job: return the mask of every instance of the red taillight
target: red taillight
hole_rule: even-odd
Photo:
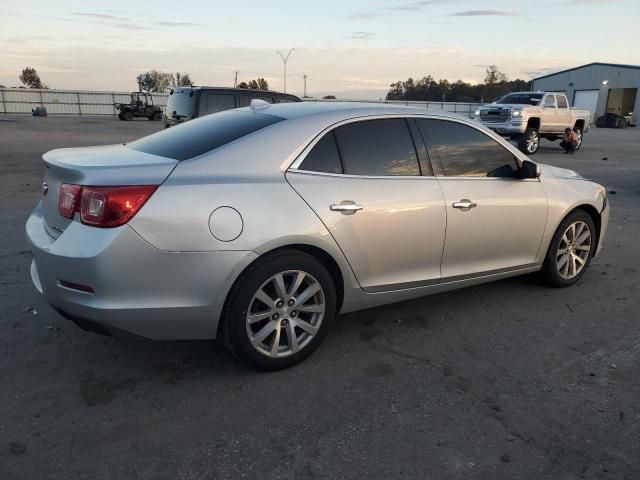
[[[156,189],[157,185],[127,186],[99,187],[62,184],[60,192],[59,210],[61,215],[72,219],[76,211],[80,211],[80,218],[82,223],[89,225],[106,228],[120,226],[129,221],[151,196]]]
[[[124,224],[130,220],[156,190],[157,186],[153,185],[146,185],[142,186],[102,187],[82,187],[80,212],[82,223],[100,227],[115,227]]]
[[[59,193],[59,202],[58,206],[60,215],[66,218],[72,218],[79,207],[79,198],[81,189],[81,185],[67,184],[62,184]]]

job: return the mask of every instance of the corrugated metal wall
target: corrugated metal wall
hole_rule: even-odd
[[[130,103],[130,92],[53,90],[11,89],[0,89],[0,114],[31,114],[32,109],[38,106],[45,106],[49,115],[117,115],[114,103]],[[169,94],[163,93],[153,94],[153,103],[164,108]]]

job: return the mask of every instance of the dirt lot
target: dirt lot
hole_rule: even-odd
[[[216,342],[143,342],[126,345],[79,329],[49,309],[31,285],[24,224],[40,195],[42,168],[40,155],[51,148],[122,142],[159,129],[159,123],[143,120],[126,123],[110,118],[0,117],[0,479],[107,479],[328,478],[517,479],[640,479],[640,241],[640,129],[589,131],[582,151],[573,156],[562,155],[558,146],[546,141],[535,160],[574,169],[611,189],[612,218],[605,248],[578,286],[562,290],[545,288],[528,276],[339,317],[324,345],[308,360],[295,368],[266,375],[237,364]]]

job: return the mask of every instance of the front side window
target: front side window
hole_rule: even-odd
[[[303,170],[309,171],[339,174],[343,172],[339,154],[333,132],[329,132],[320,139],[306,157],[299,168]]]
[[[558,108],[568,108],[568,104],[565,96],[563,95],[556,95],[556,100]]]
[[[211,94],[211,93],[207,95],[207,114],[233,109],[235,108],[235,96],[228,94]]]
[[[420,175],[416,151],[413,142],[408,126],[404,119],[380,119],[378,120],[365,120],[344,125],[335,129],[335,134],[344,167],[344,173],[354,175],[381,176],[416,176]]]
[[[517,169],[517,163],[515,157],[506,149],[486,134],[472,127],[452,121],[429,119],[420,119],[416,121],[422,134],[429,146],[431,156],[439,160],[445,176],[452,177],[460,176],[469,177],[513,177]]]
[[[544,107],[555,107],[555,102],[554,95],[549,95],[545,97],[544,102]]]

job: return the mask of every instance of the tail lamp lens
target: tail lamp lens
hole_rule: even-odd
[[[79,206],[79,198],[81,189],[81,185],[66,184],[62,184],[59,193],[59,202],[58,207],[60,215],[66,218],[73,218],[73,217]]]
[[[59,210],[60,214],[68,218],[72,218],[76,211],[80,212],[81,222],[88,225],[107,228],[123,225],[131,219],[157,189],[157,185],[127,186],[105,187],[81,186],[64,184],[61,189]],[[70,204],[65,204],[69,209],[63,209],[62,191],[66,189],[75,192],[75,200]],[[69,188],[76,187],[77,191]]]

